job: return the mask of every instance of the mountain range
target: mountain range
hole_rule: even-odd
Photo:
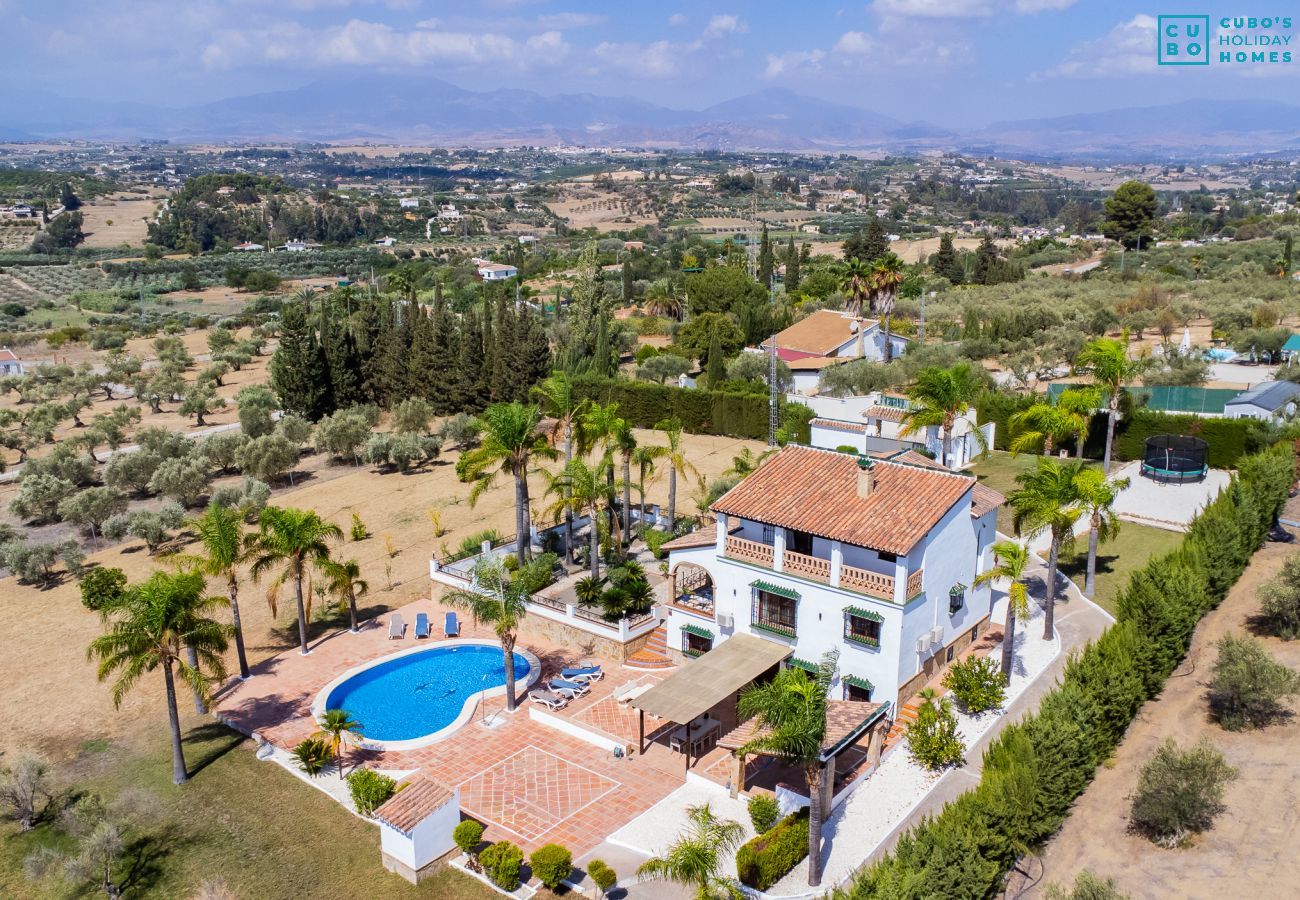
[[[695,110],[674,109],[637,99],[586,94],[547,95],[525,89],[472,91],[433,77],[325,78],[297,88],[240,96],[188,107],[166,107],[130,102],[97,102],[44,92],[12,92],[0,99],[0,140],[48,138],[121,139],[156,138],[183,142],[224,140],[372,141],[467,145],[536,144],[820,152],[883,150],[899,152],[938,149],[1031,157],[1145,158],[1169,152],[1188,159],[1246,153],[1300,151],[1300,107],[1275,101],[1192,101],[1103,112],[1000,121],[975,130],[955,131],[920,121],[906,122],[862,108],[806,97],[782,88],[767,89]]]

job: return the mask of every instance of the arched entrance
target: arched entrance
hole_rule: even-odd
[[[669,576],[669,595],[674,606],[696,613],[712,617],[714,613],[714,582],[707,569],[694,563],[682,562],[673,568]]]

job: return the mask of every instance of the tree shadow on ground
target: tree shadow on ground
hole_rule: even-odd
[[[211,722],[190,729],[185,736],[188,744],[202,743],[202,755],[195,757],[189,756],[186,761],[190,776],[194,777],[242,743],[246,739],[244,735],[221,723]]]

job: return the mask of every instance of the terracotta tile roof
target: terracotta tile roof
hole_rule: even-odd
[[[839,420],[816,417],[809,422],[812,427],[820,427],[840,431],[855,433],[864,433],[866,429],[866,425]]]
[[[681,550],[715,545],[717,541],[716,528],[709,527],[700,529],[678,537],[663,544],[661,549],[666,551]]]
[[[827,700],[827,724],[822,743],[822,750],[832,748],[877,711],[882,704],[872,702],[840,700]],[[759,718],[755,716],[738,725],[718,740],[718,746],[734,751],[760,736],[765,736],[767,729],[759,726]]]
[[[973,518],[979,518],[989,512],[998,508],[1006,502],[1006,498],[998,492],[981,483],[977,483],[974,487],[972,493],[972,505],[971,514]]]
[[[937,461],[923,454],[913,450],[906,450],[904,451],[895,453],[887,457],[893,461],[947,471],[952,471]]]
[[[866,409],[863,413],[863,418],[873,419],[873,418],[896,423],[901,423],[906,415],[906,411],[895,407],[877,406],[873,406]]]
[[[853,361],[854,357],[816,356],[812,356],[786,361],[792,371],[807,370],[819,370]]]
[[[375,811],[374,817],[404,834],[409,834],[421,821],[456,798],[456,792],[439,781],[421,771],[417,771],[402,782],[397,793]]]
[[[17,361],[19,358],[12,350],[6,347],[7,348],[0,348],[0,361]]]
[[[823,357],[829,355],[836,349],[855,337],[856,333],[851,328],[854,319],[834,310],[818,310],[787,328],[776,335],[778,350],[790,350],[808,353]],[[878,323],[873,320],[859,320],[862,330],[869,330]],[[770,342],[764,342],[764,346],[770,346]]]
[[[905,555],[923,539],[953,505],[966,498],[976,480],[971,476],[879,459],[873,466],[875,488],[866,500],[857,496],[858,459],[854,455],[790,444],[711,506],[715,512],[788,528],[881,551]]]

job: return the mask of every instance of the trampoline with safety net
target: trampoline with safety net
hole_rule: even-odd
[[[1208,471],[1208,444],[1202,439],[1190,435],[1154,435],[1146,439],[1144,456],[1141,468],[1141,475],[1159,483],[1180,483],[1197,482],[1204,479]]]

